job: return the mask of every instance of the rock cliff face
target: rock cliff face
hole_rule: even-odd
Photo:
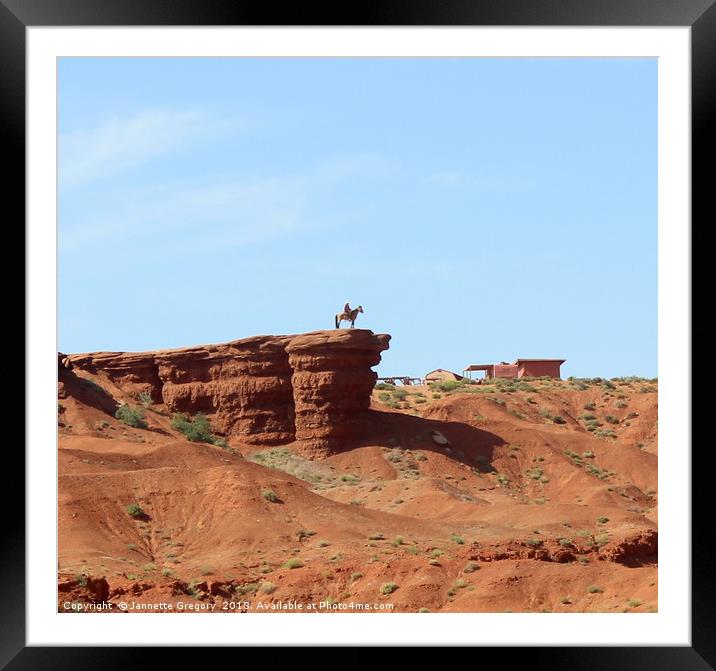
[[[359,436],[365,430],[371,393],[378,375],[370,369],[381,361],[381,351],[388,349],[390,336],[374,334],[369,330],[347,329],[343,330],[314,332],[292,338],[286,348],[293,373],[292,382],[295,413],[296,439],[301,442],[304,454],[308,456],[321,456],[337,450],[352,437]]]
[[[365,425],[376,373],[370,368],[380,362],[380,352],[388,348],[389,337],[361,329],[343,329],[290,336],[257,336],[222,344],[142,353],[104,352],[58,356],[62,395],[82,386],[74,383],[76,371],[83,371],[95,377],[112,397],[131,402],[148,396],[153,404],[165,407],[168,412],[203,413],[209,417],[214,432],[249,444],[276,445],[298,441],[302,452],[310,456],[321,456],[336,450],[360,434]]]

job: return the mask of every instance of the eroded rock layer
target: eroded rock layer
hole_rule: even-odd
[[[347,329],[343,330],[313,332],[292,338],[287,347],[289,362],[293,370],[292,382],[295,413],[296,438],[307,456],[320,456],[338,450],[351,439],[358,437],[365,431],[371,394],[377,375],[371,368],[380,362],[382,351],[388,348],[390,336],[373,334],[370,330]]]
[[[388,348],[389,337],[361,329],[347,329],[288,336],[257,336],[222,344],[141,353],[103,352],[58,356],[62,393],[66,393],[66,379],[85,372],[96,377],[118,401],[141,401],[191,415],[201,412],[209,417],[214,432],[249,444],[272,445],[288,443],[298,439],[305,453],[318,456],[338,448],[364,428],[376,375],[370,368],[380,362],[380,352]]]

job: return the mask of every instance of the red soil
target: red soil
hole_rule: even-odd
[[[445,393],[418,387],[406,389],[410,395],[390,408],[380,398],[393,392],[374,390],[367,416],[368,433],[352,447],[309,461],[301,441],[270,448],[229,435],[227,448],[188,441],[170,425],[171,410],[157,401],[146,412],[147,428],[130,428],[114,418],[114,408],[132,395],[102,370],[76,369],[62,381],[59,421],[59,610],[65,613],[67,603],[168,604],[218,612],[223,608],[255,611],[291,601],[306,604],[390,604],[400,612],[603,611],[651,611],[657,608],[657,396],[655,383],[616,383],[613,391],[595,383],[580,391],[568,382],[529,381],[532,390],[500,391],[488,384]],[[591,411],[615,436],[596,437],[579,417]],[[126,508],[136,502],[145,514],[133,519]],[[432,438],[436,430],[449,441],[441,445]],[[613,415],[618,424],[606,423],[605,415]]]

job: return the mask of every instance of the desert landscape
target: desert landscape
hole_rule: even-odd
[[[58,612],[492,612],[657,612],[657,381],[637,378],[457,380],[405,387],[377,382],[374,370],[391,337],[356,328],[283,336],[258,336],[220,344],[141,353],[105,352],[58,356],[59,507]]]

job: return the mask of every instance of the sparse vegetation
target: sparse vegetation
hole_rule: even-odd
[[[136,519],[145,517],[145,513],[139,504],[134,503],[127,506],[126,511],[129,516]]]
[[[133,428],[147,429],[147,425],[144,420],[145,414],[144,409],[130,406],[125,404],[120,406],[115,413],[115,418],[124,424]]]
[[[261,492],[261,496],[266,500],[272,503],[276,503],[280,501],[279,497],[274,491],[270,489],[266,489]]]
[[[600,587],[596,585],[590,585],[588,588],[588,592],[592,594],[598,593],[602,593],[603,589]]]
[[[384,595],[391,595],[394,591],[398,589],[398,585],[394,582],[386,582],[381,585],[380,589],[380,593]]]
[[[294,569],[300,568],[304,566],[303,562],[297,558],[292,558],[283,563],[283,568]]]
[[[268,581],[265,581],[261,584],[260,591],[266,594],[271,594],[277,589],[276,585]]]
[[[171,424],[172,428],[184,434],[187,439],[192,442],[203,442],[213,444],[216,439],[212,434],[210,424],[208,418],[202,413],[198,413],[192,418],[182,413],[177,413],[172,417]]]

